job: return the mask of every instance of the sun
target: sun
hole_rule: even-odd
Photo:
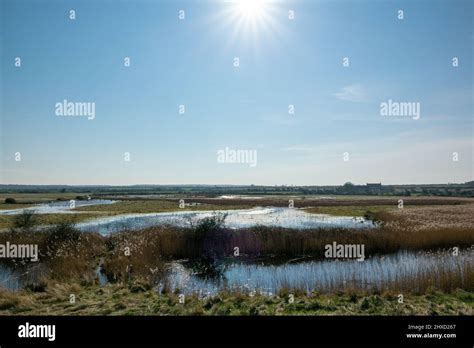
[[[221,8],[214,12],[209,18],[209,23],[214,31],[219,35],[225,35],[225,45],[232,46],[239,42],[254,45],[256,51],[260,42],[265,39],[268,43],[277,37],[281,37],[283,30],[282,21],[285,17],[285,11],[281,6],[281,0],[220,0],[215,3]],[[215,29],[219,26],[219,30]]]
[[[236,9],[239,15],[245,18],[255,18],[259,17],[263,15],[265,10],[265,1],[263,0],[237,0],[236,3]]]

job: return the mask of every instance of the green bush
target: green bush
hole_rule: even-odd
[[[33,229],[37,224],[37,218],[34,211],[30,210],[23,210],[23,212],[15,216],[13,221],[12,232],[27,232]]]
[[[227,214],[217,214],[210,217],[207,217],[200,220],[194,230],[197,240],[201,241],[211,232],[219,230],[223,225],[226,218]]]

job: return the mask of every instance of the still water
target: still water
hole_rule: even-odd
[[[234,263],[223,264],[211,267],[197,266],[186,262],[174,262],[169,265],[169,271],[166,283],[167,288],[185,293],[198,293],[203,296],[213,294],[222,289],[232,289],[250,293],[256,291],[266,294],[274,293],[283,288],[295,288],[310,292],[314,290],[325,290],[351,288],[358,288],[383,290],[403,279],[430,275],[436,282],[437,272],[442,271],[455,270],[462,273],[467,271],[474,266],[474,249],[470,249],[455,257],[447,252],[443,253],[411,252],[403,251],[393,254],[369,258],[362,262],[354,260],[327,260],[277,264],[259,263]],[[166,285],[162,283],[158,287]]]
[[[373,222],[360,217],[333,216],[322,214],[311,214],[299,209],[273,207],[257,208],[236,210],[220,211],[219,214],[227,214],[224,225],[229,228],[244,228],[258,225],[291,228],[304,229],[326,227],[367,228],[374,227]],[[164,225],[164,224],[187,227],[197,223],[201,219],[215,215],[217,212],[209,211],[179,211],[177,212],[149,213],[145,214],[126,214],[99,218],[77,224],[77,228],[83,231],[97,231],[103,235],[122,230],[137,230],[156,225]]]
[[[457,257],[447,252],[430,253],[426,252],[411,252],[403,251],[393,254],[368,258],[362,262],[354,260],[327,260],[296,262],[289,262],[274,264],[267,262],[246,262],[224,261],[211,265],[200,264],[184,260],[169,263],[167,273],[163,280],[155,285],[158,292],[165,286],[173,291],[177,290],[184,294],[197,293],[203,296],[214,294],[223,289],[238,290],[248,293],[257,292],[265,294],[275,294],[280,288],[299,289],[309,292],[313,290],[329,290],[334,289],[343,290],[345,287],[382,290],[403,279],[429,276],[436,282],[441,271],[453,271],[460,272],[462,276],[474,267],[474,249],[463,250]],[[34,282],[48,271],[39,263],[28,270],[14,271],[0,264],[0,287],[16,290],[21,288],[27,284]],[[99,285],[105,285],[108,281],[98,267],[95,272]]]

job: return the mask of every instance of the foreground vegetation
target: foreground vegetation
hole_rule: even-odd
[[[222,226],[224,214],[204,219],[191,228],[180,228],[172,226],[157,226],[138,231],[124,231],[105,236],[95,233],[81,233],[70,224],[64,223],[39,231],[34,230],[35,216],[31,214],[16,215],[16,221],[9,232],[0,233],[0,245],[8,242],[18,244],[38,244],[40,263],[32,264],[24,259],[0,259],[5,264],[18,269],[43,266],[43,278],[59,281],[79,280],[90,283],[98,276],[93,272],[99,264],[109,280],[114,282],[138,280],[154,285],[164,276],[167,263],[176,260],[199,260],[210,266],[223,259],[254,260],[324,259],[325,246],[335,241],[340,244],[364,244],[366,257],[389,254],[402,250],[416,251],[421,250],[430,251],[443,250],[445,254],[455,247],[461,250],[474,246],[474,235],[471,227],[456,226],[451,228],[412,228],[404,224],[404,220],[391,215],[375,229],[325,228],[302,230],[257,226],[252,228],[229,229]],[[460,264],[457,271],[440,268],[406,279],[399,279],[391,286],[398,290],[417,289],[422,291],[433,286],[447,292],[452,291],[458,287],[474,291],[474,270],[472,264]],[[238,257],[234,256],[235,247],[240,248]],[[355,286],[354,290],[363,290]]]
[[[381,290],[371,289],[356,284],[336,286],[308,294],[300,289],[287,289],[282,287],[276,295],[269,297],[259,293],[254,296],[233,290],[223,291],[207,300],[194,295],[186,295],[185,305],[178,302],[178,293],[164,286],[159,294],[155,286],[165,279],[168,262],[179,260],[198,260],[211,268],[218,261],[235,258],[234,247],[239,247],[239,260],[267,260],[324,259],[324,246],[335,241],[340,244],[364,244],[367,257],[394,253],[401,250],[450,252],[452,248],[466,249],[474,245],[474,204],[462,204],[423,206],[411,209],[393,209],[386,205],[374,206],[362,206],[319,207],[344,211],[358,209],[379,224],[374,229],[323,228],[304,230],[257,226],[252,228],[229,229],[222,226],[225,216],[220,214],[204,219],[190,229],[170,226],[157,226],[138,231],[124,231],[105,236],[95,233],[82,233],[75,229],[68,214],[52,214],[62,216],[55,225],[39,231],[34,229],[44,220],[44,215],[22,214],[11,217],[8,231],[0,232],[0,243],[37,244],[40,252],[40,262],[34,263],[24,259],[0,259],[0,263],[20,273],[36,273],[37,277],[18,291],[0,290],[0,314],[51,314],[68,315],[109,314],[172,315],[176,314],[211,315],[229,315],[358,314],[459,314],[472,315],[474,284],[473,260],[468,261],[455,270],[441,267],[413,276],[396,279]],[[156,209],[156,202],[137,201],[117,206],[115,213],[122,213],[124,209]],[[109,282],[99,287],[96,270],[99,265]],[[399,304],[397,295],[401,292],[404,296],[404,302]],[[296,296],[293,303],[287,302],[290,293]],[[70,293],[77,297],[76,303],[70,303]],[[94,214],[90,211],[78,215]]]
[[[169,293],[161,294],[145,285],[138,283],[125,284],[117,283],[104,286],[72,284],[56,284],[36,291],[24,290],[17,292],[0,289],[0,315],[175,315],[474,315],[474,293],[458,290],[448,294],[433,290],[423,294],[405,294],[401,304],[397,293],[366,293],[352,292],[330,293],[292,294],[294,301],[290,301],[290,294],[286,289],[271,297],[258,294],[252,296],[236,292],[222,292],[215,296],[204,298],[193,296],[186,296],[181,304],[177,294]],[[75,301],[71,304],[71,294],[75,295]]]

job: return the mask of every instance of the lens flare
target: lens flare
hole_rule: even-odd
[[[260,16],[264,13],[265,7],[265,1],[261,0],[238,0],[237,2],[236,0],[237,10],[240,16],[247,18],[255,18]]]

